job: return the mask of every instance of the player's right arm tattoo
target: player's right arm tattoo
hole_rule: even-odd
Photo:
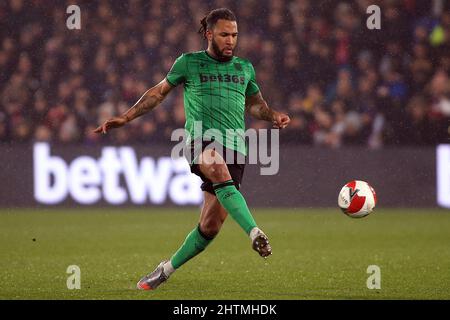
[[[164,80],[157,85],[146,91],[140,99],[129,109],[122,115],[128,122],[152,110],[161,103],[173,87]]]
[[[245,107],[247,112],[254,117],[261,120],[272,121],[274,112],[271,108],[269,108],[266,102],[263,98],[261,92],[258,92],[257,94],[250,96],[246,98]]]

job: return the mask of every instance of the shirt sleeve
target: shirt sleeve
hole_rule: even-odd
[[[250,79],[247,85],[246,92],[245,91],[246,96],[251,96],[259,92],[260,90],[258,84],[257,86],[255,71],[253,65],[250,64]]]
[[[176,86],[186,81],[187,67],[186,69],[187,63],[187,59],[186,57],[183,53],[181,56],[177,58],[171,68],[166,77],[166,79],[172,86]]]

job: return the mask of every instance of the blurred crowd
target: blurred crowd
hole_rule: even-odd
[[[288,113],[292,120],[291,126],[280,134],[282,142],[325,146],[333,148],[345,145],[359,145],[375,148],[392,145],[433,145],[448,141],[450,112],[450,1],[390,0],[366,0],[344,1],[318,0],[243,0],[239,1],[173,0],[75,1],[8,0],[0,2],[0,142],[13,143],[44,141],[85,144],[169,142],[171,131],[184,126],[184,116],[182,88],[178,88],[154,111],[105,136],[94,134],[93,130],[106,119],[119,114],[131,107],[146,90],[163,79],[180,53],[205,49],[206,43],[198,33],[200,19],[213,8],[227,7],[234,11],[238,20],[239,35],[237,55],[249,59],[255,66],[257,78],[264,97],[271,107]],[[69,30],[65,23],[70,14],[65,11],[70,4],[77,4],[81,10],[81,30]],[[371,14],[365,11],[372,3],[381,7],[381,29],[370,30],[365,23]],[[267,128],[271,124],[247,118],[248,127]]]

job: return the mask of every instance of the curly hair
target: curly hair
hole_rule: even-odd
[[[206,37],[206,31],[212,29],[219,19],[222,19],[230,21],[236,21],[236,17],[232,11],[226,8],[217,8],[219,9],[215,9],[210,12],[200,21],[201,25],[200,29],[199,29],[198,33],[202,34],[205,39]]]

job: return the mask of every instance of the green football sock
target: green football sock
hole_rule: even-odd
[[[228,213],[241,227],[245,232],[249,235],[252,229],[257,226],[252,214],[251,214],[244,198],[234,185],[233,180],[229,180],[221,183],[217,183],[213,184],[214,189],[217,197],[221,205],[225,208]]]
[[[199,225],[189,233],[184,242],[177,252],[172,256],[171,261],[173,268],[176,269],[203,251],[213,239],[209,239],[204,236],[199,229]]]

